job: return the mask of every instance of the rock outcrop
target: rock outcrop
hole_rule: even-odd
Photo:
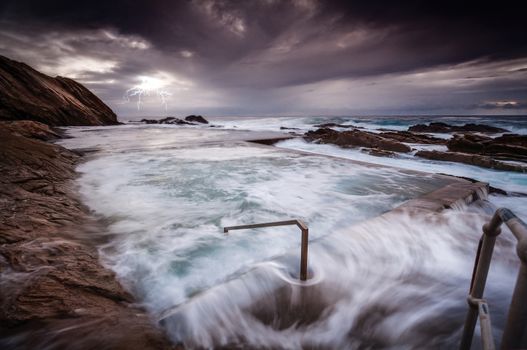
[[[518,172],[527,173],[527,166],[516,164],[507,163],[496,160],[491,157],[483,155],[454,152],[426,151],[422,150],[415,153],[416,156],[432,160],[448,161],[461,163],[493,169]]]
[[[504,129],[483,124],[479,124],[469,123],[461,126],[451,125],[445,123],[439,122],[435,122],[428,124],[419,124],[409,127],[408,131],[412,132],[433,133],[442,133],[465,132],[472,132],[493,133],[508,132],[508,130]]]
[[[190,115],[192,116],[186,116],[185,120],[175,117],[168,117],[161,119],[142,119],[139,121],[148,124],[161,124],[184,125],[199,125],[195,123],[204,124],[208,124],[207,120],[201,116]]]
[[[59,146],[41,141],[46,128],[36,122],[26,122],[22,125],[0,123],[0,349],[43,349],[168,349],[172,346],[153,324],[145,312],[133,306],[133,299],[117,282],[114,273],[100,265],[97,251],[93,244],[94,240],[101,239],[104,228],[94,220],[76,197],[71,179],[75,176],[74,167],[80,156]]]
[[[341,128],[350,128],[357,129],[359,128],[353,125],[348,125],[335,123],[329,122],[331,123],[326,123],[315,125],[314,126],[318,128],[332,128],[336,127]]]
[[[190,115],[186,117],[185,116],[185,121],[191,122],[195,122],[203,124],[207,124],[209,123],[203,116],[199,115]]]
[[[304,138],[309,141],[314,141],[320,143],[328,143],[337,145],[343,147],[364,147],[393,152],[410,152],[411,148],[405,144],[385,138],[376,134],[358,130],[343,131],[341,132],[326,128],[322,128],[314,131],[310,131],[305,134]]]
[[[163,124],[184,125],[196,125],[196,124],[174,117],[165,117],[167,118],[159,119],[142,119],[139,121],[148,124]]]
[[[382,137],[394,140],[401,142],[421,144],[445,144],[447,140],[438,138],[424,134],[413,133],[408,131],[387,131],[379,134]]]
[[[53,78],[37,71],[24,63],[14,61],[0,55],[0,120],[31,120],[54,126],[95,125],[105,125],[118,124],[117,118],[114,112],[96,96],[85,87],[72,79],[61,77]]]
[[[468,134],[458,135],[453,136],[447,143],[448,151],[457,152],[470,153],[491,156],[498,159],[507,160],[515,160],[527,162],[527,135],[506,134],[496,138],[479,135]]]

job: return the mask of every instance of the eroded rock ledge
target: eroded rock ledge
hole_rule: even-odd
[[[99,263],[97,250],[88,243],[99,237],[103,228],[94,221],[76,197],[71,179],[75,176],[74,167],[80,156],[59,146],[37,140],[58,135],[45,125],[33,122],[0,124],[0,349],[88,349],[168,349],[173,348],[163,334],[153,324],[145,312],[133,305],[133,299],[116,280],[114,274]],[[30,130],[37,130],[33,135]]]

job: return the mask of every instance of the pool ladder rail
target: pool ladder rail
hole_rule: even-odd
[[[472,276],[469,295],[467,301],[469,306],[460,345],[460,350],[470,350],[475,327],[479,317],[483,350],[494,350],[495,346],[492,331],[489,309],[487,302],[483,297],[484,290],[496,239],[501,232],[500,226],[505,223],[517,240],[517,252],[521,264],[508,313],[508,317],[501,344],[501,349],[527,349],[527,225],[511,211],[505,208],[499,208],[495,213],[490,221],[483,226],[483,234],[479,242]],[[301,231],[302,236],[301,241],[300,281],[307,281],[308,243],[308,237],[309,231],[307,225],[299,220],[287,220],[274,222],[224,227],[224,233],[235,230],[271,227],[277,226],[296,225]]]
[[[224,233],[227,233],[232,230],[250,229],[257,228],[273,227],[278,226],[296,225],[301,231],[301,247],[300,270],[300,281],[307,281],[308,251],[308,240],[309,230],[307,225],[303,221],[296,219],[292,220],[280,221],[263,223],[244,225],[236,226],[224,227]]]
[[[489,312],[487,302],[482,298],[497,236],[501,233],[501,225],[505,223],[517,240],[516,251],[521,263],[514,290],[501,343],[501,349],[527,349],[527,225],[511,211],[505,208],[499,208],[489,222],[483,226],[483,234],[479,242],[472,276],[469,295],[467,301],[469,306],[460,345],[460,350],[470,350],[475,327],[479,316],[483,349],[488,350],[495,349]]]

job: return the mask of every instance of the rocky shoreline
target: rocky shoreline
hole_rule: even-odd
[[[83,157],[57,145],[44,141],[58,138],[58,134],[46,125],[35,122],[1,122],[0,125],[0,251],[0,349],[66,348],[71,349],[99,348],[104,349],[169,349],[174,348],[166,337],[154,324],[145,311],[135,306],[133,298],[117,281],[114,273],[101,265],[94,243],[101,238],[105,228],[94,219],[79,200],[72,180],[76,176],[74,167]]]
[[[346,148],[361,147],[364,152],[377,156],[397,157],[399,153],[409,153],[415,151],[412,145],[432,145],[445,146],[446,152],[435,150],[419,150],[415,152],[415,156],[432,160],[455,162],[498,170],[527,173],[527,136],[508,133],[508,130],[482,124],[468,124],[455,126],[443,123],[418,124],[410,127],[406,131],[384,130],[378,133],[361,130],[351,125],[329,124],[321,124],[319,129],[305,133],[302,137],[309,142],[332,144]],[[453,134],[450,138],[440,138],[433,135],[434,133]],[[495,138],[488,135],[503,133]],[[340,128],[345,130],[339,131],[331,128]]]

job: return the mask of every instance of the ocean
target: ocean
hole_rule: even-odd
[[[67,127],[69,138],[59,141],[66,148],[90,150],[78,170],[77,184],[83,201],[108,228],[99,250],[103,261],[176,342],[191,348],[238,347],[295,349],[300,348],[453,348],[459,339],[466,309],[466,300],[476,248],[484,221],[495,207],[505,206],[527,221],[527,174],[499,171],[456,163],[427,160],[413,156],[418,149],[447,150],[443,145],[410,145],[416,151],[393,158],[372,156],[357,149],[310,143],[298,138],[282,141],[271,147],[244,142],[288,132],[304,133],[323,123],[351,124],[376,133],[382,129],[405,130],[413,124],[442,121],[450,124],[481,123],[501,127],[515,133],[527,134],[527,117],[342,117],[208,117],[212,125],[186,126],[129,124],[109,127]],[[413,217],[403,214],[389,220],[368,221],[414,198],[446,185],[450,181],[439,173],[473,178],[509,192],[509,196],[491,194],[486,202],[476,207],[450,209],[433,216]],[[500,339],[518,266],[512,234],[506,231],[499,237],[486,291],[491,310],[495,338]],[[300,235],[295,227],[284,227],[222,233],[225,226],[291,219],[301,219],[310,227],[310,279],[306,285],[297,282]],[[451,134],[434,134],[447,139]]]

